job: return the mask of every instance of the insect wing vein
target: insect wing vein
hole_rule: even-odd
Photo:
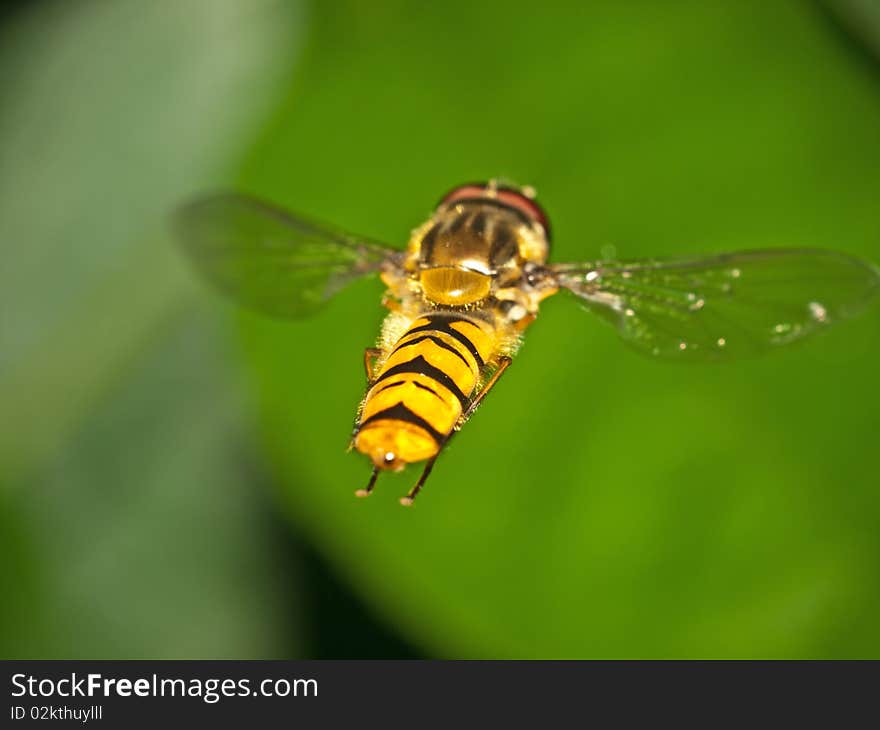
[[[777,249],[726,254],[710,257],[560,265],[549,267],[559,285],[573,292],[591,309],[616,326],[626,341],[649,354],[687,359],[715,359],[754,354],[802,338],[861,311],[880,288],[880,274],[876,268],[856,258],[839,253],[817,249]]]
[[[174,220],[174,228],[183,249],[204,278],[219,290],[242,304],[269,315],[287,318],[297,318],[311,314],[351,281],[389,266],[400,266],[401,253],[395,249],[301,218],[265,202],[243,195],[222,193],[196,200],[178,210]]]

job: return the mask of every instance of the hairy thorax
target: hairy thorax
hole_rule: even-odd
[[[431,310],[459,311],[477,317],[502,330],[521,331],[533,320],[541,300],[552,293],[546,289],[532,290],[526,285],[524,272],[529,264],[541,264],[546,261],[548,246],[544,230],[511,207],[494,200],[465,198],[440,207],[429,220],[413,232],[408,246],[404,268],[406,276],[386,274],[383,278],[388,286],[392,309],[411,319]]]

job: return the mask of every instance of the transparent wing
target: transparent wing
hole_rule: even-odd
[[[389,266],[399,265],[401,252],[300,218],[270,204],[243,195],[222,193],[197,200],[179,209],[174,216],[174,227],[182,248],[199,272],[218,289],[242,304],[272,316],[294,318],[310,315],[350,281]]]
[[[837,252],[806,249],[781,249],[733,253],[704,258],[642,260],[588,264],[564,264],[548,267],[557,284],[579,296],[590,308],[615,325],[625,340],[649,354],[687,359],[707,359],[755,354],[799,339],[859,312],[880,289],[880,271],[869,263]]]

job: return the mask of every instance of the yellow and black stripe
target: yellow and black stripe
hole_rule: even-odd
[[[355,448],[369,456],[378,467],[397,470],[407,463],[431,458],[438,452],[472,399],[484,366],[493,357],[495,337],[491,327],[485,322],[456,313],[435,312],[416,319],[389,353],[366,395],[354,441]]]

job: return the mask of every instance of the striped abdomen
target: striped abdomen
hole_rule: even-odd
[[[354,441],[355,448],[369,456],[376,466],[387,469],[398,469],[409,463],[434,457],[450,434],[473,396],[484,364],[493,356],[493,334],[488,324],[458,314],[432,313],[414,321],[389,353],[366,395]]]

